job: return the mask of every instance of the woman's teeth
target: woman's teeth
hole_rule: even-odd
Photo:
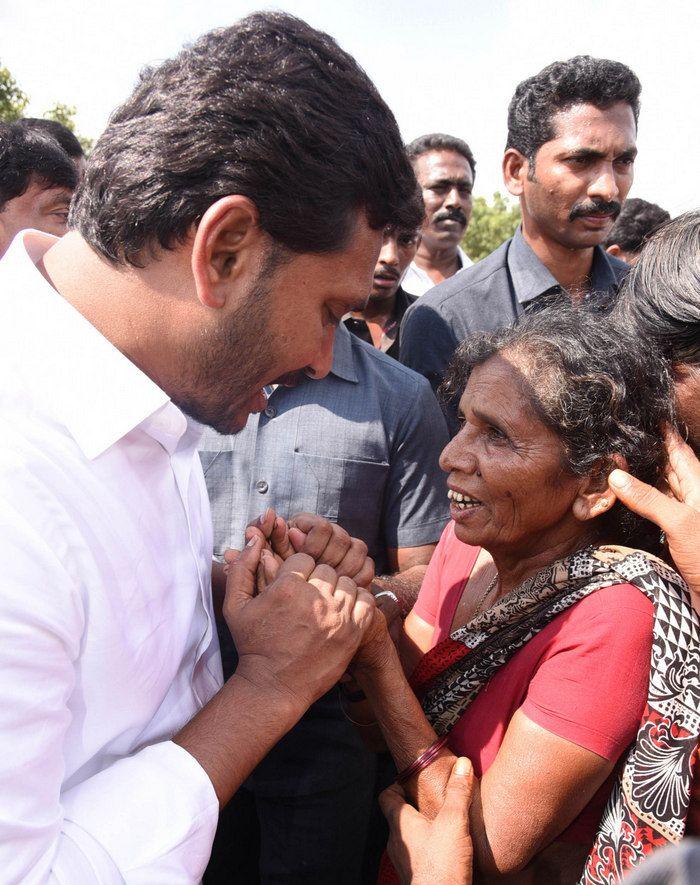
[[[481,504],[481,502],[461,493],[448,489],[448,498],[461,510],[477,506]]]

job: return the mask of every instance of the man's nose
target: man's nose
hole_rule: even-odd
[[[396,265],[398,262],[398,249],[396,240],[390,239],[385,242],[379,256],[379,263],[382,263],[390,265]]]
[[[306,366],[304,371],[308,376],[317,380],[321,379],[327,376],[332,367],[333,357],[333,349],[336,326],[332,324],[327,324],[324,328],[321,347],[311,363]]]
[[[608,202],[618,200],[620,192],[612,164],[599,169],[597,174],[589,186],[587,195],[591,198],[597,198]]]
[[[450,207],[457,206],[461,206],[461,198],[459,190],[456,186],[450,189],[447,194],[445,200],[445,205]]]

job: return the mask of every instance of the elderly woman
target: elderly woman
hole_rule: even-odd
[[[658,560],[630,547],[657,548],[658,531],[618,503],[606,480],[611,468],[622,467],[653,484],[664,470],[665,454],[659,427],[671,418],[670,376],[658,357],[632,337],[609,329],[605,319],[558,306],[526,317],[515,328],[470,339],[456,354],[450,384],[459,391],[463,428],[442,453],[453,517],[435,553],[415,607],[406,620],[402,665],[411,676],[411,689],[381,617],[357,659],[355,674],[370,702],[409,796],[426,816],[437,813],[456,754],[471,759],[476,779],[470,817],[475,863],[484,880],[520,873],[510,882],[577,882],[585,864],[587,882],[614,882],[654,846],[682,835],[688,798],[689,761],[700,720],[697,681],[698,630],[678,576]],[[695,656],[694,671],[687,661],[689,648]]]

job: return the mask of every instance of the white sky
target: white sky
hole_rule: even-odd
[[[700,186],[697,172],[700,129],[698,109],[700,10],[699,0],[493,0],[287,0],[274,6],[294,13],[333,35],[366,69],[393,110],[406,140],[430,131],[445,131],[468,140],[477,159],[476,194],[489,195],[502,187],[500,164],[505,138],[507,104],[517,83],[552,61],[583,53],[617,59],[631,66],[643,84],[635,183],[631,194],[657,202],[675,214],[700,205]],[[141,67],[168,57],[205,30],[230,23],[260,6],[239,0],[0,0],[0,59],[32,100],[29,112],[39,116],[56,101],[77,105],[79,132],[94,137],[100,134],[112,109],[128,94]]]

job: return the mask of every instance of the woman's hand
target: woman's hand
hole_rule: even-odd
[[[677,568],[686,581],[692,593],[692,600],[695,610],[700,614],[700,463],[691,449],[675,431],[669,430],[666,434],[666,443],[669,459],[667,479],[673,497],[668,497],[661,492],[621,470],[614,470],[609,476],[609,485],[620,501],[632,511],[654,522],[665,532],[670,553]]]
[[[462,757],[455,762],[445,791],[444,803],[434,820],[428,819],[407,802],[403,789],[395,784],[380,795],[379,802],[390,826],[390,837],[387,849],[401,882],[416,885],[469,885],[472,881],[473,850],[469,827],[469,812],[473,787],[473,773],[470,761]]]

